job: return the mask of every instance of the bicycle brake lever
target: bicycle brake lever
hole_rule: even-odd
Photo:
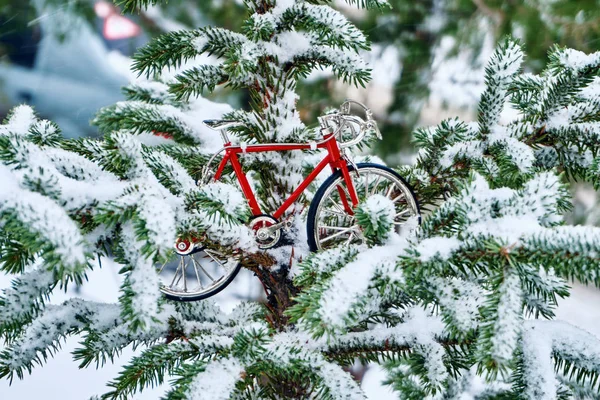
[[[340,107],[340,113],[343,114],[349,114],[351,109],[351,105],[350,101],[346,100]]]
[[[368,128],[372,128],[375,132],[376,137],[380,140],[382,140],[382,136],[377,123],[375,119],[373,118],[373,114],[371,110],[367,109],[365,111],[367,119],[367,126]]]
[[[376,121],[372,120],[370,125],[373,129],[375,132],[376,137],[380,140],[382,140],[382,135],[379,129]]]
[[[317,118],[319,123],[321,127],[321,133],[324,137],[325,136],[332,134],[336,131],[329,125],[328,120],[329,119],[324,116],[320,116],[318,117]]]

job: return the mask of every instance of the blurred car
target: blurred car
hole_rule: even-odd
[[[118,9],[108,1],[92,1],[94,15],[87,22],[82,16],[68,15],[61,9],[42,15],[29,23],[11,31],[4,31],[0,23],[0,111],[4,114],[15,105],[25,103],[33,105],[41,116],[57,122],[67,137],[93,135],[96,131],[89,122],[100,108],[114,103],[122,99],[121,88],[132,77],[129,71],[130,57],[136,49],[147,42],[147,37],[135,20],[120,15]]]

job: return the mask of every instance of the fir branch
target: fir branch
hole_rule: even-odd
[[[498,122],[506,98],[508,93],[508,89],[514,75],[519,72],[523,57],[523,53],[518,43],[509,38],[505,38],[497,48],[486,68],[486,91],[482,94],[479,109],[479,116],[478,120],[482,134],[488,134],[493,126]]]
[[[172,342],[168,343],[155,345],[143,352],[139,356],[135,357],[126,365],[117,378],[108,384],[113,390],[103,395],[102,399],[126,399],[147,387],[161,385],[164,381],[166,375],[172,375],[176,369],[180,367],[183,362],[197,360],[201,355],[194,346],[189,343],[183,342]]]
[[[221,66],[203,65],[198,67],[193,67],[176,76],[177,83],[171,84],[169,89],[171,93],[173,93],[178,101],[187,101],[192,96],[199,96],[205,91],[213,91],[217,85],[224,84],[228,78],[222,71]]]
[[[177,141],[183,144],[193,145],[197,144],[198,140],[193,130],[183,119],[183,113],[172,106],[168,105],[156,105],[140,102],[126,102],[101,109],[93,121],[93,124],[98,126],[102,131],[109,132],[121,130],[126,130],[131,133],[138,134],[149,132],[158,132],[171,135]]]
[[[146,8],[152,5],[156,5],[163,0],[116,0],[116,4],[122,7],[125,12],[131,12]]]
[[[188,60],[200,54],[201,50],[196,47],[196,40],[203,36],[203,30],[194,30],[192,31],[178,31],[166,33],[154,40],[137,52],[134,57],[133,70],[137,71],[139,75],[144,75],[148,77],[159,74],[165,68],[176,68]],[[132,5],[128,7],[134,6],[136,0],[128,0]],[[147,3],[155,0],[140,0]],[[164,50],[168,47],[169,51]]]

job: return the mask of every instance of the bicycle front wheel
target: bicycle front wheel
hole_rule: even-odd
[[[307,229],[308,243],[311,251],[320,251],[339,246],[348,246],[352,244],[360,244],[366,242],[361,230],[353,214],[348,213],[344,204],[350,202],[349,191],[340,171],[337,171],[326,180],[316,193],[309,210],[307,222]],[[375,194],[384,196],[392,201],[396,211],[394,220],[395,230],[399,233],[403,226],[411,218],[416,217],[420,224],[420,209],[414,193],[408,184],[401,176],[391,169],[382,165],[369,163],[357,164],[358,177],[352,172],[351,176],[358,194],[359,204]],[[354,170],[353,166],[349,166],[350,171]]]

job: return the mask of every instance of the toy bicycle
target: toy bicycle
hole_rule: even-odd
[[[397,231],[412,217],[419,218],[420,212],[418,203],[410,187],[401,176],[386,166],[370,163],[354,163],[343,149],[359,144],[371,132],[380,140],[381,135],[370,110],[361,103],[348,100],[337,110],[318,118],[322,137],[321,141],[309,143],[283,143],[232,145],[227,133],[228,128],[238,125],[236,121],[216,120],[204,121],[205,125],[221,132],[225,146],[212,157],[204,169],[199,185],[220,180],[227,165],[231,165],[242,192],[248,202],[252,215],[248,225],[254,231],[254,238],[259,248],[265,250],[276,247],[281,243],[283,232],[289,230],[294,213],[286,218],[286,213],[306,189],[325,168],[330,167],[333,173],[319,188],[313,198],[307,214],[307,236],[310,250],[315,252],[339,246],[364,243],[365,239],[353,211],[359,204],[375,194],[384,196],[392,201],[395,208],[394,224]],[[241,267],[240,260],[210,248],[201,241],[195,243],[186,240],[177,242],[174,247],[179,259],[169,269],[159,265],[159,275],[163,283],[161,290],[166,297],[180,301],[195,301],[215,295],[232,282]],[[296,150],[326,150],[324,157],[312,171],[273,214],[265,214],[258,203],[240,162],[240,158],[245,153],[288,151]],[[210,171],[211,163],[224,152],[215,174]],[[358,106],[364,113],[364,118],[350,113],[353,105]]]

